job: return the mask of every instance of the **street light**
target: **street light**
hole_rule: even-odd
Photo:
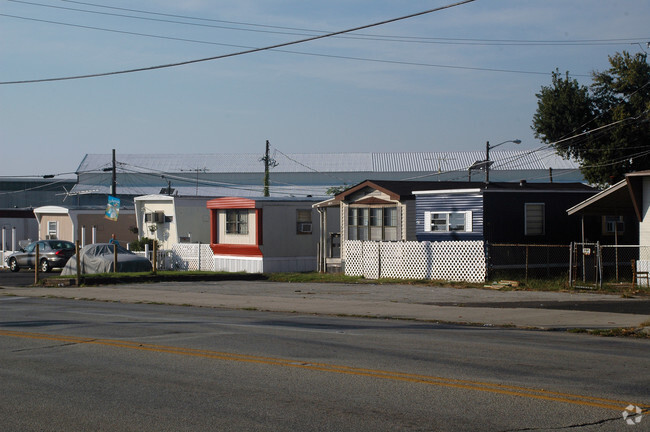
[[[518,139],[514,139],[516,140],[507,140],[497,144],[491,146],[487,140],[486,144],[486,148],[485,171],[486,172],[485,179],[485,183],[488,184],[489,182],[489,168],[491,164],[490,162],[489,153],[490,150],[499,146],[503,144],[508,143],[520,144],[522,141]]]

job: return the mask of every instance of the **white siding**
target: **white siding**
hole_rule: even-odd
[[[641,213],[642,217],[639,228],[640,233],[640,237],[639,241],[640,245],[650,246],[650,177],[644,177],[643,182],[643,193]]]

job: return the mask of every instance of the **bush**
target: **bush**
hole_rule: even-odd
[[[145,237],[143,237],[135,241],[129,243],[129,249],[132,251],[145,251],[145,245],[149,245],[149,251],[153,251],[154,247],[154,243],[156,244],[156,248],[158,248],[158,242],[157,240]]]

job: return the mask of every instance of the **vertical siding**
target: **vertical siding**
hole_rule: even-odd
[[[412,241],[416,241],[416,205],[415,200],[408,200],[401,206],[403,217],[402,229],[402,233],[401,240]]]
[[[483,240],[483,197],[478,193],[472,193],[470,194],[445,194],[417,195],[415,207],[416,215],[416,236],[418,241],[438,241],[461,240]],[[433,233],[424,231],[424,211],[456,212],[467,211],[472,211],[472,233]]]
[[[641,212],[642,220],[639,224],[640,233],[639,233],[641,245],[650,245],[650,177],[644,177],[642,185],[643,185],[642,194],[642,205]]]

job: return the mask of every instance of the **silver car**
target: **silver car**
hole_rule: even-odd
[[[10,255],[4,259],[12,272],[16,272],[23,268],[34,268],[38,265],[40,270],[44,272],[48,272],[55,268],[63,268],[68,261],[75,253],[75,244],[69,241],[57,240],[42,240],[31,243],[21,250]],[[36,248],[37,244],[39,248],[39,260],[36,264]]]

